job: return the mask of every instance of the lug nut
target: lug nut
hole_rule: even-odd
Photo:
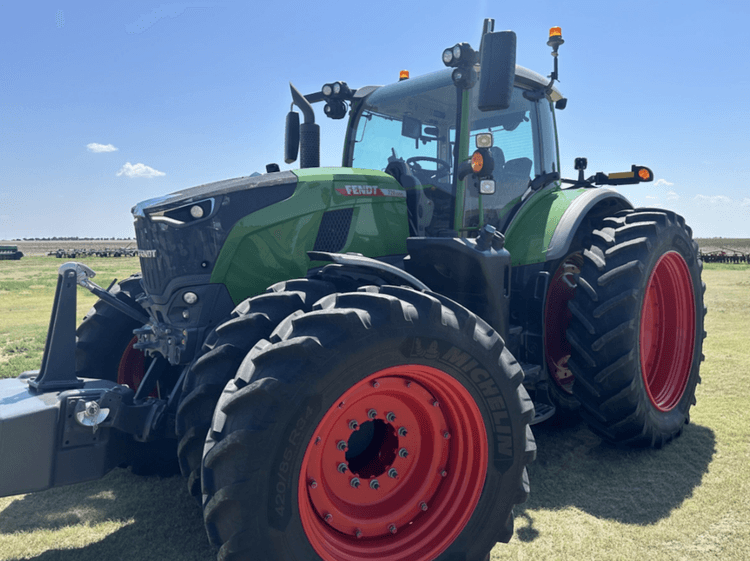
[[[317,488],[317,482],[315,480],[311,480],[309,484],[310,488],[314,489]]]
[[[378,490],[380,486],[378,481],[377,479],[373,479],[370,483],[370,487],[374,490]]]
[[[337,468],[340,473],[345,473],[347,470],[347,464],[342,462],[342,463],[339,464]]]
[[[376,380],[372,382],[372,387],[374,388],[378,388],[380,385],[378,381]]]
[[[396,524],[392,524],[388,526],[388,529],[391,534],[393,534],[397,533],[397,529],[395,525]]]
[[[428,506],[425,502],[421,502],[420,504],[420,508],[422,511],[426,511],[428,510]]]
[[[324,518],[326,522],[327,522],[331,523],[329,522],[333,519],[332,514],[328,513],[329,514],[326,514]]]
[[[321,441],[321,437],[317,437],[315,440],[314,444],[318,446]]]
[[[341,451],[346,451],[348,447],[347,442],[342,440],[337,443],[337,449]]]
[[[406,382],[406,387],[409,388],[411,388],[412,384],[411,380]]]
[[[356,538],[360,538],[362,537],[362,533],[360,529],[356,529],[354,534]]]
[[[405,448],[401,448],[398,453],[399,457],[404,458],[406,458],[408,455],[408,450]]]
[[[392,423],[396,418],[395,414],[392,412],[388,412],[386,416],[387,421]]]
[[[377,415],[377,411],[373,409],[370,409],[367,414],[368,418],[373,419],[375,419]]]
[[[447,472],[446,470],[442,470],[440,473],[441,477],[445,477],[447,476]]]
[[[398,473],[396,469],[394,468],[390,468],[388,472],[388,476],[391,478],[396,478],[398,475]]]
[[[360,481],[358,477],[355,477],[350,480],[350,484],[353,488],[357,489],[360,485]]]
[[[450,437],[450,433],[446,431],[443,433],[443,437],[446,439],[449,439]]]
[[[404,427],[400,427],[398,431],[398,435],[402,437],[405,437],[408,433],[407,429]]]
[[[359,425],[357,421],[355,420],[351,420],[348,425],[350,430],[357,430],[359,427]]]
[[[439,402],[437,400],[433,400],[432,405],[435,407],[439,407]]]

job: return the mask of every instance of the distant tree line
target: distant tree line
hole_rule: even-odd
[[[123,241],[133,240],[133,238],[121,237],[82,237],[74,236],[72,237],[45,237],[23,238],[15,238],[11,241],[74,241],[78,240],[83,241],[90,240],[88,241],[111,240],[125,240]]]

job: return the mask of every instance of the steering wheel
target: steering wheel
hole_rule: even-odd
[[[407,158],[406,162],[410,167],[413,174],[418,176],[423,183],[433,181],[448,175],[450,172],[450,164],[446,161],[435,157],[419,156]],[[435,171],[431,170],[423,170],[417,162],[421,161],[425,161],[437,163],[437,168]],[[426,178],[426,182],[422,180],[422,177]]]

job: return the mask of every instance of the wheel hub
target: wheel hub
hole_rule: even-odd
[[[324,559],[337,561],[371,558],[374,554],[380,559],[433,559],[452,542],[468,521],[479,499],[486,475],[488,450],[485,427],[476,404],[463,386],[442,371],[424,366],[404,366],[383,370],[361,381],[344,394],[322,419],[306,451],[302,466],[299,489],[300,513],[305,531],[312,545]]]

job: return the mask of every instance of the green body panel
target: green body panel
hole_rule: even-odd
[[[574,200],[586,191],[586,189],[564,189],[555,188],[537,193],[521,208],[507,229],[505,247],[510,253],[513,266],[534,264],[546,261],[550,241],[564,213]],[[512,206],[517,201],[512,201],[508,206]]]
[[[240,219],[231,230],[218,258],[211,277],[211,282],[225,284],[235,304],[262,292],[273,283],[304,276],[309,269],[325,263],[311,262],[306,252],[313,250],[323,215],[327,211],[348,208],[353,208],[351,225],[342,252],[355,252],[371,257],[406,254],[406,240],[409,235],[405,192],[395,179],[383,172],[350,168],[312,168],[291,171],[299,178],[296,190],[290,198]]]

